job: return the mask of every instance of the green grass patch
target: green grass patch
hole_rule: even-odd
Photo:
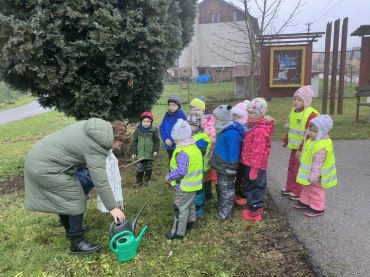
[[[108,230],[111,220],[111,216],[96,211],[96,196],[92,196],[88,203],[88,208],[84,223],[92,227],[86,236],[88,240],[102,242],[103,248],[99,254],[75,256],[68,254],[69,242],[65,237],[64,229],[60,226],[57,215],[30,212],[23,209],[24,192],[17,192],[0,196],[0,241],[0,275],[5,276],[247,276],[252,273],[256,276],[289,276],[311,276],[307,265],[301,263],[305,257],[305,251],[292,236],[284,221],[276,213],[276,208],[268,201],[264,221],[256,224],[246,222],[241,217],[241,208],[236,209],[234,218],[229,221],[218,221],[215,217],[215,199],[206,203],[206,215],[197,221],[194,229],[188,232],[183,241],[167,241],[163,235],[171,228],[173,221],[173,189],[166,184],[164,177],[167,172],[167,154],[162,150],[154,165],[154,175],[151,185],[134,189],[130,187],[134,180],[134,167],[122,172],[124,194],[126,205],[125,213],[132,219],[144,203],[148,204],[138,222],[137,233],[147,224],[148,230],[144,236],[135,259],[126,263],[119,263],[115,254],[108,249]],[[280,247],[283,242],[288,247]],[[290,261],[289,265],[285,262],[286,258]],[[300,263],[296,267],[296,259]]]
[[[9,88],[5,83],[1,82],[0,83],[0,111],[24,105],[34,100],[34,98],[29,95],[30,94],[19,92],[21,91],[16,91]]]
[[[75,121],[73,118],[66,117],[62,114],[55,111],[52,111],[47,113],[22,120],[0,125],[0,181],[4,181],[7,177],[23,175],[23,169],[25,158],[29,150],[35,143],[46,135],[58,130],[66,126]]]

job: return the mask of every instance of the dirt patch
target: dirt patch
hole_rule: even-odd
[[[14,192],[16,191],[23,190],[24,188],[24,177],[22,176],[17,176],[15,177],[11,177],[6,180],[2,182],[0,182],[0,195],[1,195]]]

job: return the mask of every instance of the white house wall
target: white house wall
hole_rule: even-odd
[[[231,66],[239,64],[247,64],[248,51],[249,47],[247,43],[248,41],[244,33],[229,25],[236,23],[245,27],[245,21],[237,21],[239,22],[225,23],[196,24],[192,41],[189,46],[184,49],[179,59],[179,68],[186,67],[192,67],[192,76],[195,77],[199,74],[197,68],[199,66]]]

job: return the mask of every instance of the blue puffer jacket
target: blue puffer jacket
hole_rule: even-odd
[[[166,139],[170,139],[173,143],[172,146],[168,146],[164,142],[164,149],[175,149],[176,147],[175,143],[171,137],[171,132],[173,127],[180,118],[186,121],[188,119],[187,118],[184,112],[180,109],[179,109],[173,114],[166,112],[166,113],[159,128],[160,129],[160,133],[161,139],[165,142]]]
[[[211,166],[218,172],[222,174],[226,174],[226,170],[236,171],[240,160],[240,153],[243,141],[245,131],[245,127],[238,122],[234,121],[233,122],[218,134],[217,133],[216,141],[212,158]]]

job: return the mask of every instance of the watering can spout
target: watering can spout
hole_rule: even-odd
[[[142,239],[142,238],[148,227],[146,226],[144,226],[144,227],[141,231],[137,238],[136,237],[135,241],[137,244],[138,245],[139,245]]]
[[[144,204],[143,206],[137,214],[132,224],[132,232],[135,236],[136,223],[137,224],[138,219],[142,212],[145,206]]]

